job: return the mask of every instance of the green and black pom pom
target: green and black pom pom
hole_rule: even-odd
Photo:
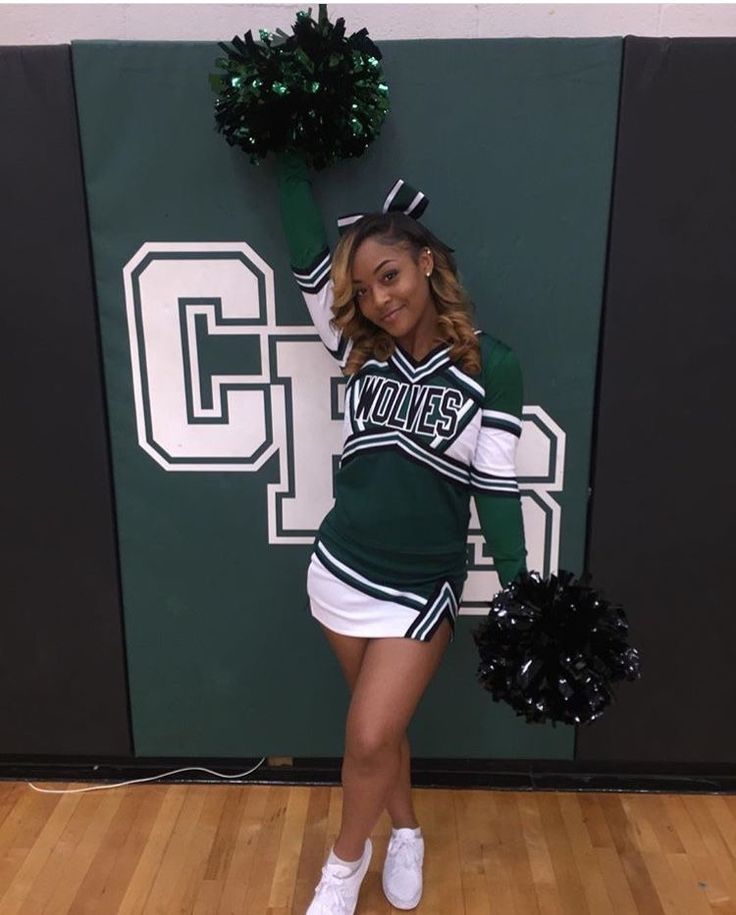
[[[215,105],[216,128],[231,146],[240,146],[249,156],[252,164],[258,164],[271,152],[293,150],[301,153],[310,167],[320,170],[341,159],[360,156],[376,138],[389,110],[388,88],[383,79],[380,49],[369,39],[366,27],[349,36],[345,35],[344,18],[339,18],[334,25],[327,19],[326,4],[319,4],[318,22],[311,18],[311,10],[298,12],[291,37],[279,29],[274,33],[259,29],[260,41],[255,41],[249,29],[242,38],[234,37],[230,45],[218,43],[228,56],[215,61],[223,72],[210,75],[210,85],[217,94]]]

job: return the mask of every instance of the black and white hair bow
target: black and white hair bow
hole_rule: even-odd
[[[402,212],[416,219],[420,217],[428,205],[429,200],[422,192],[399,178],[388,193],[382,207],[382,212],[397,211]],[[337,223],[339,235],[342,235],[356,223],[369,214],[363,213],[354,213],[339,217]]]

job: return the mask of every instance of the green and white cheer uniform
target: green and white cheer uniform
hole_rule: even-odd
[[[471,376],[450,360],[449,346],[442,343],[418,362],[399,345],[385,362],[371,357],[346,383],[342,457],[335,481],[335,503],[319,528],[308,572],[307,585],[312,615],[336,632],[365,637],[407,637],[427,642],[447,616],[453,639],[461,594],[467,574],[467,543],[471,494],[475,499],[482,530],[503,586],[525,567],[526,552],[514,457],[521,432],[522,378],[518,360],[508,344],[477,330],[482,358],[481,376]],[[331,325],[333,288],[330,276],[331,256],[321,215],[312,194],[309,170],[295,153],[278,157],[277,170],[281,210],[293,272],[319,336],[342,368],[346,363],[352,343]]]

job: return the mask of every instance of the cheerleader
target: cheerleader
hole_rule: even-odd
[[[474,326],[471,301],[461,284],[452,250],[420,222],[428,198],[400,179],[392,186],[379,212],[349,214],[338,221],[339,241],[331,253],[305,161],[294,151],[277,155],[276,170],[281,213],[292,270],[318,333],[346,378],[342,455],[335,480],[335,503],[318,529],[307,575],[310,612],[334,650],[351,692],[341,773],[343,793],[342,822],[306,915],[353,915],[372,853],[370,834],[385,807],[393,825],[381,881],[388,901],[398,909],[416,908],[422,895],[424,838],[412,804],[408,724],[453,635],[466,572],[471,495],[502,586],[527,566],[515,457],[521,431],[522,377],[516,354],[507,344]]]

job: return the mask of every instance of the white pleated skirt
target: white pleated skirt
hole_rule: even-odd
[[[366,638],[389,637],[404,637],[427,642],[436,630],[443,616],[451,615],[451,640],[454,640],[454,623],[457,613],[457,606],[443,614],[440,607],[427,614],[392,600],[379,598],[366,593],[335,576],[313,552],[308,569],[307,586],[311,615],[329,629],[340,634]]]

